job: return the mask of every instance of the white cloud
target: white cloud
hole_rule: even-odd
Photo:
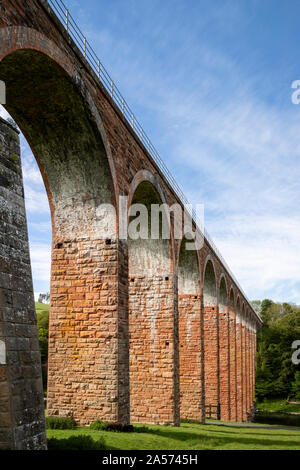
[[[45,281],[49,282],[50,275],[51,261],[51,252],[47,243],[43,243],[31,242],[30,245],[30,252],[33,277],[37,282]]]

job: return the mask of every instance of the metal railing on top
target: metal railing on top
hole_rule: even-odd
[[[130,108],[111,77],[87,40],[86,36],[82,32],[71,15],[68,9],[62,0],[47,0],[49,4],[84,57],[97,76],[99,80],[116,104],[151,157],[162,173],[177,196],[183,204],[188,205],[189,203],[186,197],[163,161],[144,130]],[[246,300],[248,300],[243,290],[213,241],[206,230],[204,228],[204,235],[209,244],[244,296]],[[196,211],[187,209],[199,230],[201,225],[197,219]]]

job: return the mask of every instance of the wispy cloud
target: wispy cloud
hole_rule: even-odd
[[[278,30],[270,31],[263,27],[261,34],[257,24],[265,25],[264,18],[260,19],[258,13],[265,9],[269,19],[270,11],[256,0],[244,4],[230,1],[215,1],[210,8],[207,2],[189,2],[189,8],[181,1],[115,1],[108,10],[90,0],[86,1],[84,9],[78,0],[70,0],[68,4],[86,34],[138,117],[192,203],[204,203],[206,211],[206,225],[229,265],[249,296],[253,298],[272,297],[277,300],[291,300],[300,303],[300,216],[299,211],[300,187],[298,180],[300,169],[299,108],[290,104],[289,75],[293,58],[277,70],[272,69],[270,63],[279,57],[278,49],[272,49]],[[27,144],[22,141],[25,192],[32,240],[42,240],[42,231],[48,237],[50,229],[48,204],[40,174]],[[43,269],[46,249],[50,254],[50,244],[35,245],[34,278],[39,279],[38,268]],[[260,35],[257,48],[253,47],[253,31]],[[281,86],[274,92],[274,71]],[[48,268],[42,272],[42,278],[47,277]],[[272,54],[267,66],[268,53]]]

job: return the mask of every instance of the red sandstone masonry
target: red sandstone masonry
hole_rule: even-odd
[[[129,279],[129,313],[130,357],[130,384],[131,422],[156,423],[179,423],[179,405],[177,395],[175,391],[176,373],[174,357],[175,352],[174,335],[174,301],[173,280],[171,276],[164,278],[160,276],[150,278],[138,277]]]
[[[221,415],[221,420],[228,420],[230,415],[229,411],[230,403],[230,385],[229,381],[230,377],[229,346],[229,320],[228,307],[227,311],[223,313],[219,312],[219,327],[220,347],[219,351],[220,361],[220,393]]]
[[[245,325],[242,324],[242,411],[243,421],[247,420],[247,408],[246,399],[247,393],[246,374],[247,373],[246,366],[246,336]]]
[[[52,257],[51,292],[51,312],[49,330],[48,410],[49,415],[73,416],[76,421],[82,425],[87,424],[98,418],[110,421],[118,421],[120,417],[119,408],[123,404],[118,395],[118,373],[121,358],[118,357],[118,293],[117,244],[106,245],[105,240],[95,240],[83,239],[79,241],[62,241],[54,240]]]
[[[201,369],[201,317],[200,313],[201,303],[200,296],[186,294],[184,295],[179,295],[178,303],[179,313],[179,344],[180,366],[180,411],[182,419],[187,419],[202,420],[202,392]]]
[[[237,418],[237,372],[236,351],[236,331],[235,312],[230,308],[230,419],[236,422]]]
[[[246,329],[246,336],[247,364],[247,374],[246,378],[247,384],[247,411],[249,414],[251,407],[250,388],[250,378],[251,374],[250,363],[250,346],[249,331],[248,324],[247,322]]]
[[[218,314],[218,307],[204,306],[204,344],[205,366],[205,399],[206,405],[217,405],[219,401],[219,384],[218,361]]]
[[[243,420],[242,407],[242,342],[241,327],[241,323],[237,323],[236,328],[236,357],[237,379],[237,421],[241,422]]]

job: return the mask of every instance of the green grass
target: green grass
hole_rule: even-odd
[[[269,410],[287,412],[299,412],[300,414],[300,405],[295,405],[287,404],[287,401],[284,399],[266,399],[262,402],[258,402],[257,405],[257,409],[262,410]],[[298,401],[296,400],[292,400],[291,398],[291,401]]]
[[[183,423],[179,428],[172,427],[148,425],[148,432],[118,433],[91,430],[87,427],[74,430],[47,430],[47,435],[49,438],[66,439],[72,436],[88,435],[96,442],[102,436],[105,441],[105,445],[108,450],[220,450],[300,450],[300,431],[280,430],[272,429],[271,425],[267,429],[263,429],[210,425]]]
[[[37,312],[40,311],[49,311],[49,304],[44,304],[39,302],[35,302],[35,308]]]

